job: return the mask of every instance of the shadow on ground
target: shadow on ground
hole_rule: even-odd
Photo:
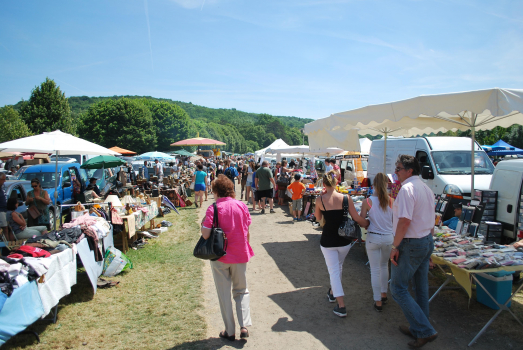
[[[330,284],[329,277],[323,256],[320,249],[320,234],[303,234],[307,240],[287,242],[270,242],[262,244],[280,270],[296,289],[290,292],[268,295],[290,317],[281,317],[272,327],[273,332],[307,332],[323,343],[329,349],[351,348],[366,349],[405,349],[410,339],[398,331],[398,326],[407,323],[399,306],[390,298],[382,313],[374,311],[369,267],[364,264],[368,261],[364,245],[357,244],[353,247],[345,260],[342,279],[348,316],[343,320],[332,313],[335,304],[327,302],[327,292]],[[469,305],[467,296],[462,291],[450,290],[441,292],[431,304],[431,322],[441,336],[426,349],[466,349],[469,342],[496,312],[472,300]],[[504,332],[499,326],[506,324],[513,328],[520,325],[505,311],[494,323],[498,322],[498,328],[491,326],[474,345],[474,349],[491,349],[502,344],[504,349],[521,349],[522,343],[521,338],[510,332]],[[431,278],[431,285],[442,284],[442,280]],[[436,290],[431,287],[431,295]]]
[[[180,350],[199,349],[212,350],[225,348],[229,349],[231,348],[238,349],[242,349],[246,345],[247,341],[242,339],[242,340],[229,341],[224,339],[218,338],[210,338],[207,339],[185,343],[169,348],[169,350]]]

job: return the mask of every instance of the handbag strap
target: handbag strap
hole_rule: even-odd
[[[346,195],[344,195],[343,200],[343,215],[346,219],[348,216],[349,207],[348,196]]]
[[[213,216],[213,228],[217,228],[219,227],[218,214],[218,209],[215,201],[213,204],[214,211]]]

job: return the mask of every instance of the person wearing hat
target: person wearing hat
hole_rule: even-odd
[[[94,198],[100,198],[98,197],[102,194],[101,193],[96,183],[97,180],[98,179],[93,177],[89,179],[89,184],[86,189],[86,190],[90,190],[94,191],[94,192],[97,196]]]
[[[453,204],[454,210],[454,214],[455,216],[450,219],[443,222],[443,225],[448,226],[450,229],[455,230],[457,226],[457,224],[462,213],[462,205],[460,204]]]

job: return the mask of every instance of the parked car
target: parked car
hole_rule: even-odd
[[[28,166],[20,177],[20,180],[30,181],[35,178],[39,180],[42,187],[48,192],[52,202],[49,206],[51,225],[53,228],[53,221],[60,219],[59,212],[60,210],[57,206],[61,204],[73,204],[73,195],[72,176],[74,175],[80,181],[83,192],[88,184],[88,177],[86,171],[80,168],[80,163],[68,163],[58,162],[58,179],[55,176],[56,163],[50,163]],[[57,185],[57,199],[54,198],[55,188],[55,183],[56,179],[58,180]]]
[[[17,198],[19,206],[16,211],[22,214],[27,219],[27,207],[25,203],[27,196],[27,192],[32,189],[31,186],[30,181],[10,180],[5,180],[5,187],[7,198]]]

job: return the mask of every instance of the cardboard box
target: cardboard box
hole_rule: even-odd
[[[27,166],[28,165],[35,165],[42,164],[44,163],[43,159],[28,159],[30,160],[25,160]]]
[[[42,159],[43,161],[43,163],[50,163],[50,159],[48,155],[46,154],[35,154],[33,158],[36,159]],[[40,164],[42,164],[41,162]]]

